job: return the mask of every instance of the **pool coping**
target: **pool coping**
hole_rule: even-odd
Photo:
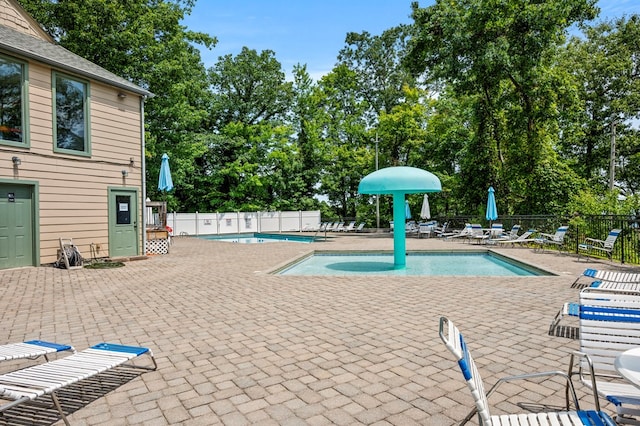
[[[490,254],[498,258],[505,259],[515,264],[519,267],[538,275],[533,275],[513,276],[513,278],[534,278],[559,276],[559,274],[537,265],[529,263],[509,255],[488,248],[484,249],[478,248],[461,249],[416,250],[407,250],[407,255],[416,254],[437,254],[441,253],[462,254],[467,253]],[[319,250],[313,249],[293,259],[282,263],[266,271],[260,272],[268,275],[279,276],[285,276],[281,272],[315,255],[339,255],[343,254],[364,255],[393,254],[393,250]],[[456,276],[466,276],[464,275],[430,275],[433,276],[445,276],[449,277]],[[409,277],[423,277],[426,275],[406,275]],[[288,275],[291,276],[320,276],[318,275]],[[332,275],[323,275],[326,276],[334,276]],[[366,274],[361,275],[366,276]]]

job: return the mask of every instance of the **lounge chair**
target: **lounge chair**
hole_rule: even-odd
[[[501,235],[491,236],[491,238],[490,238],[493,242],[513,240],[517,240],[519,232],[522,226],[517,224],[512,226],[511,230],[507,233],[502,233]]]
[[[581,383],[616,406],[616,421],[620,424],[625,423],[640,424],[640,419],[632,418],[640,415],[640,389],[629,382],[617,373],[614,366],[615,358],[625,350],[640,346],[640,292],[606,290],[587,288],[580,291],[580,311],[579,315],[580,339],[580,349],[571,354],[568,372],[571,377],[579,376]],[[599,409],[599,399],[595,398],[596,409]],[[574,371],[576,364],[578,368]]]
[[[351,221],[347,226],[342,228],[343,229],[338,229],[339,231],[346,232],[353,231],[355,228],[356,221]]]
[[[6,361],[27,358],[32,358],[34,359],[43,356],[48,362],[48,355],[59,352],[68,351],[76,352],[72,346],[39,340],[32,340],[19,343],[15,343],[0,345],[0,361]]]
[[[148,348],[129,346],[107,343],[101,343],[67,357],[0,375],[0,399],[10,401],[0,406],[0,413],[18,405],[45,396],[50,396],[54,405],[60,414],[62,419],[66,425],[70,424],[63,411],[56,393],[65,387],[119,366],[125,366],[150,370],[155,370],[157,365],[152,353]],[[126,364],[130,361],[144,354],[150,356],[153,366]]]
[[[572,326],[560,325],[561,321],[566,317],[573,317],[578,318],[580,315],[580,304],[577,302],[565,302],[552,321],[549,328],[548,334],[552,336],[566,337],[572,339],[579,339],[579,327],[575,325]],[[640,292],[640,283],[624,283],[595,281],[587,288],[596,288],[602,290],[612,290],[616,292]]]
[[[484,231],[481,225],[482,224],[471,224],[471,231],[469,235],[468,235],[466,239],[470,242],[471,241],[478,241],[478,240],[483,238],[484,236]]]
[[[417,233],[419,229],[415,221],[411,220],[405,224],[405,232],[408,233]]]
[[[362,221],[354,231],[357,232],[361,232],[363,229],[365,225],[364,221],[363,223]]]
[[[464,228],[461,231],[457,232],[451,232],[444,236],[445,240],[456,238],[465,238],[469,236],[471,234],[472,226],[470,223],[466,223]]]
[[[578,251],[579,259],[581,254],[590,254],[595,251],[597,253],[604,253],[611,261],[612,259],[613,249],[616,241],[621,232],[621,229],[612,229],[605,240],[601,240],[590,238],[585,239],[584,243],[578,245]]]
[[[473,239],[478,243],[487,242],[492,239],[498,239],[502,235],[504,231],[502,223],[493,223],[490,228],[485,234],[484,229],[481,235],[474,235]]]
[[[477,414],[480,426],[507,425],[562,425],[573,426],[582,424],[587,425],[599,425],[614,426],[615,422],[605,413],[600,411],[580,411],[578,399],[569,376],[561,371],[552,371],[500,378],[493,387],[485,394],[484,386],[474,361],[462,336],[456,326],[445,317],[441,317],[439,331],[440,337],[449,351],[453,354],[462,372],[465,381],[472,395],[476,407],[460,424],[465,424]],[[502,383],[520,380],[535,379],[547,376],[551,377],[558,376],[564,378],[567,386],[566,403],[566,411],[529,413],[512,415],[492,416],[489,410],[488,398]],[[577,411],[569,411],[570,397]]]
[[[573,288],[583,288],[590,285],[590,283],[579,282],[584,277],[602,282],[627,283],[640,283],[640,273],[634,273],[617,271],[597,270],[588,268],[579,276],[576,279],[571,286]]]
[[[434,231],[436,224],[436,222],[431,221],[433,222],[429,222],[419,223],[418,228],[418,235],[420,239],[424,234],[428,237],[432,237],[431,236]]]
[[[444,222],[441,227],[435,226],[433,229],[433,233],[434,233],[436,237],[443,237],[447,235],[448,227],[448,222]]]
[[[497,240],[496,243],[500,245],[508,246],[509,245],[513,246],[517,244],[519,245],[526,244],[534,242],[537,239],[532,237],[537,231],[534,229],[530,229],[521,235],[514,239]]]
[[[563,250],[565,245],[564,239],[569,227],[567,226],[561,226],[556,230],[555,234],[540,233],[534,242],[538,246],[537,249],[542,251],[547,246],[556,246],[559,250]]]

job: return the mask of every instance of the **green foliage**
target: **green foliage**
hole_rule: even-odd
[[[567,117],[567,127],[559,146],[561,155],[569,161],[573,169],[592,184],[602,189],[608,187],[609,165],[613,127],[615,126],[615,136],[620,139],[617,162],[617,176],[623,179],[618,182],[626,192],[635,193],[637,186],[637,176],[622,167],[627,161],[633,162],[632,158],[639,149],[636,133],[630,126],[631,120],[640,117],[640,80],[638,76],[640,48],[640,16],[634,15],[609,22],[603,22],[591,27],[584,27],[586,38],[574,37],[559,57],[559,65],[571,75],[578,99],[579,108]]]
[[[427,169],[440,177],[444,191],[430,196],[432,215],[483,214],[488,185],[495,186],[500,214],[555,214],[578,218],[583,214],[616,213],[631,214],[639,209],[636,195],[640,189],[640,136],[630,125],[640,116],[639,56],[640,18],[636,16],[581,27],[586,36],[564,42],[568,27],[596,17],[596,0],[500,0],[438,0],[430,7],[412,6],[414,25],[394,27],[379,35],[349,32],[333,70],[315,83],[303,65],[296,65],[288,82],[274,51],[243,48],[239,55],[224,55],[207,71],[195,46],[215,47],[216,37],[187,30],[179,23],[192,9],[194,0],[19,0],[61,45],[157,94],[145,102],[147,185],[150,198],[168,197],[171,209],[186,211],[284,210],[321,209],[324,218],[354,218],[375,226],[375,198],[356,193],[361,178],[376,169],[376,149],[379,168],[403,164]],[[162,153],[169,153],[175,189],[168,196],[155,190]],[[611,123],[616,122],[616,191],[603,195],[607,186]],[[381,226],[391,218],[391,197],[380,198]],[[421,197],[412,197],[413,208],[419,208]],[[627,197],[618,202],[618,192]]]

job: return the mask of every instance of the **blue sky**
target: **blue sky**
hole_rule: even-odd
[[[379,35],[385,30],[403,23],[412,23],[410,16],[412,0],[212,0],[197,0],[191,15],[182,23],[190,29],[207,33],[218,38],[218,44],[211,50],[201,49],[202,58],[207,68],[213,66],[220,56],[239,53],[243,46],[259,51],[271,49],[289,76],[295,64],[306,64],[311,77],[317,79],[332,69],[339,51],[344,47],[346,33],[367,31],[373,35]],[[600,19],[618,17],[624,14],[640,13],[640,0],[600,0],[598,4],[601,9]],[[429,6],[433,1],[419,1],[421,7]]]

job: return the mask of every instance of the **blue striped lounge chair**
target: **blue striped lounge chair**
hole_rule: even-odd
[[[465,424],[477,414],[480,426],[512,426],[561,425],[565,426],[588,425],[594,426],[599,425],[614,426],[615,422],[605,413],[599,410],[583,411],[579,409],[579,402],[569,375],[560,371],[553,371],[500,378],[496,383],[486,394],[483,383],[476,365],[461,334],[455,325],[445,317],[441,317],[439,331],[441,339],[447,348],[454,356],[462,372],[465,381],[471,393],[475,403],[475,407],[460,424]],[[491,415],[489,409],[488,398],[502,383],[514,381],[545,377],[561,376],[566,382],[567,386],[566,405],[566,411],[540,412],[531,413],[500,415]],[[575,411],[569,411],[569,394],[575,407]]]
[[[62,408],[57,395],[58,391],[73,384],[119,366],[125,366],[153,370],[158,367],[150,349],[141,347],[129,346],[110,343],[100,343],[87,349],[56,360],[0,375],[0,400],[10,401],[0,406],[0,414],[15,406],[47,396],[51,398],[53,405],[57,410],[66,425],[70,424]],[[151,358],[152,366],[147,366],[133,363],[134,359],[145,354]]]
[[[622,377],[615,367],[616,358],[627,350],[640,346],[640,293],[626,290],[615,291],[596,288],[586,288],[580,291],[580,308],[579,317],[580,339],[579,350],[571,353],[568,373],[570,377],[578,376],[582,384],[614,405],[616,410],[615,420],[619,424],[640,424],[640,389]],[[595,407],[599,410],[599,399],[595,397]]]

